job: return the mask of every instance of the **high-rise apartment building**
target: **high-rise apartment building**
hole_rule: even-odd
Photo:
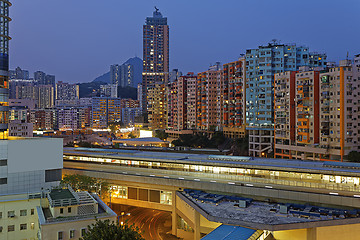
[[[142,95],[143,91],[142,88],[142,84],[140,83],[138,83],[137,88],[137,99],[139,102],[140,108],[142,108]]]
[[[121,113],[122,123],[126,126],[134,126],[135,122],[137,117],[140,117],[142,113],[142,109],[139,107],[132,108],[130,107],[124,107],[126,108],[122,108],[122,115]]]
[[[53,85],[51,86],[55,87],[56,80],[55,79],[55,75],[46,75],[45,78],[45,83],[44,81],[43,85]]]
[[[9,73],[9,78],[12,79],[23,79],[28,80],[29,78],[29,71],[25,70],[23,70],[19,67],[18,67],[14,70],[10,70]]]
[[[124,63],[126,64],[124,64],[120,65],[116,64],[110,66],[110,82],[111,84],[115,84],[122,87],[126,87],[131,86],[132,88],[134,81],[134,69],[133,65]]]
[[[360,68],[353,65],[347,60],[340,61],[340,67],[330,68],[329,71],[320,75],[321,80],[320,91],[320,123],[320,147],[326,149],[325,156],[322,158],[334,160],[343,160],[344,156],[348,155],[350,151],[359,151],[360,149],[359,125],[360,115],[359,101],[360,93]]]
[[[54,106],[54,87],[51,85],[40,85],[36,86],[32,85],[26,85],[24,86],[16,86],[16,99],[27,99],[34,100],[37,108],[50,108]]]
[[[226,137],[233,138],[240,138],[244,137],[246,133],[245,124],[246,109],[245,100],[245,91],[246,69],[245,64],[246,66],[245,58],[240,58],[239,60],[234,62],[228,63],[223,65],[223,89],[224,97],[223,102],[224,106],[223,111],[224,111],[223,120],[223,132]]]
[[[117,98],[118,96],[118,85],[116,84],[109,84],[105,85],[101,85],[100,88],[100,93],[101,97],[106,97]]]
[[[191,72],[184,76],[180,76],[170,83],[169,106],[169,115],[168,126],[172,129],[178,131],[189,129],[195,129],[196,123],[196,98],[197,88],[196,90],[197,82],[197,76]]]
[[[326,54],[310,53],[308,47],[297,46],[294,44],[282,44],[270,43],[269,45],[260,47],[255,49],[248,49],[246,53],[246,119],[247,129],[249,133],[249,154],[252,156],[264,156],[273,151],[274,119],[274,74],[287,71],[297,71],[301,66],[318,67],[326,67]]]
[[[34,80],[39,84],[44,84],[46,75],[46,73],[41,71],[38,71],[34,72]]]
[[[275,97],[275,157],[288,158],[295,158],[304,159],[304,149],[315,146],[319,144],[319,126],[320,122],[319,113],[320,108],[319,101],[319,88],[320,86],[319,71],[309,71],[303,66],[298,72],[290,71],[275,74],[275,81],[274,85]],[[316,160],[315,155],[311,155],[308,159]]]
[[[33,109],[35,110],[30,110],[30,121],[33,125],[33,129],[38,130],[38,129],[45,130],[52,130],[56,128],[56,111],[53,109]]]
[[[35,85],[35,81],[34,80],[20,79],[10,79],[9,82],[9,97],[10,99],[14,99],[16,98],[17,90],[18,92],[17,88],[23,86],[33,86]]]
[[[130,98],[126,98],[128,99],[122,99],[120,100],[121,104],[121,108],[136,108],[140,107],[139,101],[138,100],[134,100]]]
[[[119,98],[118,98],[97,97],[92,99],[92,124],[93,128],[102,129],[107,128],[110,122],[117,122],[121,121],[121,99]]]
[[[186,99],[187,107],[187,120],[186,118],[187,129],[192,129],[190,130],[196,129],[197,117],[197,107],[196,109],[197,101],[197,81],[198,83],[197,76],[192,72],[188,73],[185,77],[187,82],[187,101]]]
[[[54,107],[54,87],[51,85],[39,85],[38,87],[37,85],[38,93],[38,102],[37,107],[41,109]]]
[[[9,40],[11,39],[9,35],[9,23],[11,20],[9,16],[9,8],[12,4],[8,1],[2,0],[0,2],[0,8],[2,17],[0,32],[0,39],[1,43],[0,54],[0,139],[4,139],[7,135],[8,121],[9,114],[8,112],[9,108],[8,105],[9,91],[8,87],[9,56]]]
[[[358,55],[355,55],[354,60],[354,66],[358,68],[360,68],[360,54],[356,54]]]
[[[89,120],[88,122],[89,114],[89,108],[85,107],[62,107],[57,109],[57,124],[59,129],[70,129],[74,130],[89,127]]]
[[[169,67],[169,27],[167,24],[167,18],[162,16],[162,15],[156,7],[152,17],[147,17],[145,25],[143,27],[143,83],[142,81],[143,99],[142,104],[144,113],[148,113],[147,114],[151,129],[165,129],[167,126],[167,87]]]
[[[331,68],[325,71],[304,71],[279,73],[275,75],[275,157],[295,159],[312,160],[335,160],[342,161],[347,154],[351,151],[359,151],[359,116],[358,97],[360,93],[359,89],[360,69],[348,61],[340,61],[340,67]]]
[[[186,124],[187,114],[187,80],[183,77],[180,77],[173,80],[175,81],[168,83],[170,84],[169,93],[170,91],[169,97],[168,108],[169,106],[168,114],[169,112],[168,121],[168,128],[179,131],[187,128],[187,122]]]
[[[56,84],[55,93],[56,100],[74,100],[79,99],[79,85],[75,84],[71,84],[60,81],[59,80]]]
[[[204,72],[198,73],[197,88],[197,102],[196,106],[197,108],[196,112],[197,116],[197,129],[206,131],[211,130],[221,130],[222,126],[223,112],[223,78],[222,67],[219,62],[216,65],[212,66],[208,70]]]

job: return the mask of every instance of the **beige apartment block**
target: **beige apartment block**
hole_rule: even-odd
[[[89,225],[95,223],[96,219],[104,221],[104,220],[108,219],[115,222],[117,215],[95,195],[90,194],[87,192],[74,192],[70,187],[65,189],[54,189],[49,192],[46,199],[37,208],[39,228],[39,239],[54,240],[59,240],[78,239],[85,234]]]
[[[315,160],[328,160],[343,161],[346,156],[352,151],[359,151],[359,111],[360,68],[352,64],[351,61],[340,61],[340,66],[331,68],[320,72],[316,71],[300,71],[296,73],[292,72],[279,73],[275,75],[275,157],[292,159]],[[295,73],[295,79],[290,75]]]
[[[321,126],[320,127],[320,147],[326,151],[326,159],[335,160],[343,160],[345,156],[349,154],[350,151],[360,151],[359,125],[360,101],[359,103],[360,91],[360,68],[353,65],[348,61],[340,61],[340,67],[332,68],[326,73],[321,74],[320,103],[321,110],[320,115]]]

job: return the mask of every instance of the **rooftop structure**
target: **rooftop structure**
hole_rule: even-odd
[[[98,196],[89,193],[85,191],[83,192],[75,192],[69,186],[68,188],[58,189],[52,189],[47,195],[47,201],[40,206],[37,207],[38,219],[40,226],[39,232],[41,239],[77,239],[83,236],[87,229],[87,226],[92,224],[97,219],[102,220],[109,219],[115,222],[117,215],[107,206],[102,202]]]

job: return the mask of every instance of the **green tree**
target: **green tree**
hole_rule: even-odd
[[[144,240],[144,239],[139,232],[139,228],[134,226],[135,225],[130,225],[130,226],[126,224],[122,225],[117,224],[119,223],[110,222],[110,220],[100,221],[102,220],[96,220],[96,223],[91,225],[92,226],[88,226],[88,230],[85,234],[81,240]]]
[[[132,132],[128,134],[128,137],[131,138],[136,138],[136,137]]]
[[[118,128],[124,127],[125,125],[124,123],[120,121],[121,122],[109,122],[108,125],[109,128],[112,134],[113,133],[115,134]]]
[[[93,146],[90,142],[80,141],[78,144],[79,147],[92,148]]]
[[[159,139],[163,140],[167,139],[168,135],[165,131],[166,130],[156,130],[155,133],[155,137],[159,138]]]
[[[211,143],[211,147],[217,148],[226,141],[226,139],[222,132],[215,132],[210,141]]]
[[[73,142],[69,142],[64,146],[67,147],[74,147],[74,143]]]
[[[232,152],[234,156],[248,156],[249,143],[249,139],[247,134],[244,138],[239,138],[234,140],[232,145],[231,148],[231,152]]]
[[[76,191],[84,191],[93,192],[99,195],[106,194],[109,192],[109,183],[105,181],[88,176],[84,175],[76,174],[72,174],[70,175],[65,175],[61,181],[59,186],[64,186],[69,185]]]
[[[347,155],[346,159],[352,162],[360,162],[360,152],[354,151],[352,151]]]

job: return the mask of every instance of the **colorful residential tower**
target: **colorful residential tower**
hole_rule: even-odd
[[[234,62],[228,63],[223,65],[223,89],[224,97],[223,102],[224,106],[223,125],[223,131],[225,136],[231,138],[240,138],[244,137],[246,132],[245,125],[245,115],[246,111],[245,100],[245,81],[246,77],[245,58],[240,58],[239,60]]]
[[[308,47],[298,46],[294,44],[279,44],[275,43],[270,43],[266,46],[261,46],[255,49],[248,49],[246,52],[246,111],[246,119],[247,129],[249,133],[249,154],[252,156],[265,156],[273,152],[274,120],[274,74],[287,71],[294,71],[298,70],[300,66],[321,67],[326,67],[326,54],[310,53]]]
[[[340,67],[331,68],[325,71],[305,71],[280,73],[275,75],[275,157],[282,158],[309,160],[322,160],[343,161],[346,156],[352,151],[360,151],[359,142],[360,142],[359,131],[359,93],[360,69],[347,60],[340,62]]]
[[[204,72],[198,73],[197,90],[197,95],[196,93],[197,101],[197,108],[196,112],[197,118],[197,129],[207,131],[221,130],[222,126],[223,112],[223,80],[222,67],[219,62],[216,65],[212,66],[208,70]]]
[[[1,43],[0,54],[0,110],[0,139],[6,139],[7,135],[9,111],[8,103],[9,93],[9,87],[8,83],[9,73],[9,40],[11,39],[9,35],[9,23],[11,20],[9,16],[9,8],[12,4],[8,1],[2,0],[0,1],[1,19],[0,26],[1,24],[0,33],[0,39]]]

